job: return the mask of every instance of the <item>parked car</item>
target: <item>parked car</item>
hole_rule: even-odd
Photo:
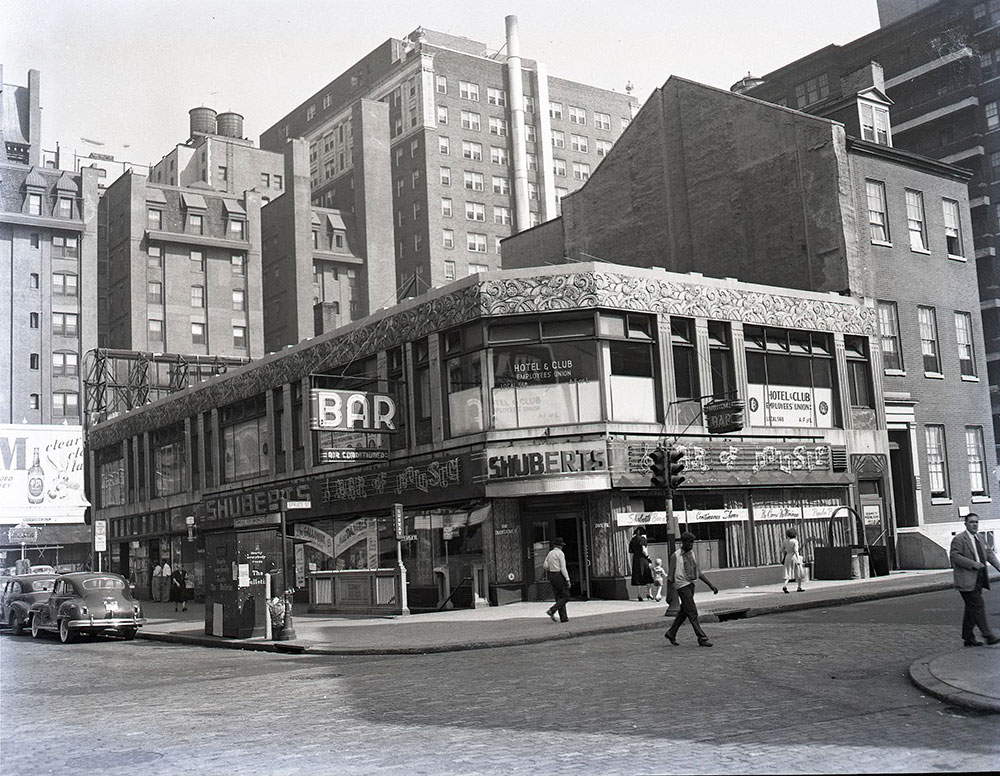
[[[44,603],[48,598],[58,576],[54,574],[33,574],[28,575],[4,577],[0,585],[0,622],[10,628],[14,635],[20,635],[30,621],[30,608],[37,603]]]
[[[50,565],[32,565],[30,568],[30,574],[55,574],[59,573],[56,568]]]
[[[59,576],[47,601],[34,604],[31,608],[31,634],[37,639],[44,631],[57,632],[62,643],[69,643],[82,633],[114,633],[126,639],[133,639],[139,627],[145,624],[140,603],[132,597],[127,581],[119,574],[94,572],[75,572]]]

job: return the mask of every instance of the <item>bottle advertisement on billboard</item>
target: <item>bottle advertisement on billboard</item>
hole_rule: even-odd
[[[15,524],[23,522],[30,524],[83,523],[85,509],[89,504],[84,494],[83,428],[79,426],[13,424],[0,426],[0,524]]]

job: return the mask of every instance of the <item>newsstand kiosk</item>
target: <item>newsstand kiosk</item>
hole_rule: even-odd
[[[230,526],[214,527],[204,533],[206,586],[205,634],[229,638],[249,638],[265,636],[267,631],[268,603],[268,588],[282,592],[286,587],[282,572],[281,515],[272,513],[232,519]]]

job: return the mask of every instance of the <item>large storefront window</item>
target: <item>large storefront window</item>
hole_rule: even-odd
[[[183,492],[187,486],[187,456],[183,424],[176,424],[167,428],[158,430],[151,434],[153,465],[153,497],[165,496]]]
[[[442,335],[442,358],[444,366],[449,436],[455,436],[482,431],[484,427],[482,380],[482,342],[481,329],[478,325],[450,331]]]
[[[771,426],[832,428],[837,424],[833,388],[833,362],[830,335],[823,333],[748,326],[745,330],[748,385],[748,405],[750,426]]]
[[[407,513],[404,522],[406,533],[417,538],[402,544],[403,560],[407,569],[408,583],[416,587],[433,587],[436,583],[435,575],[448,568],[453,586],[471,574],[471,565],[483,562],[483,525],[488,515],[489,506],[475,508],[439,507]],[[392,568],[397,565],[396,542],[390,520],[365,516],[334,518],[295,524],[291,531],[298,541],[305,541],[297,551],[297,562],[305,575],[319,571]]]
[[[681,491],[675,494],[673,505],[679,528],[695,534],[695,552],[703,569],[773,565],[781,562],[781,546],[788,528],[795,528],[807,561],[812,561],[812,547],[827,544],[832,515],[838,506],[844,505],[847,494],[843,488],[785,488],[745,490]],[[667,528],[665,523],[647,525],[647,535],[652,553],[666,554]],[[832,523],[835,546],[845,546],[850,543],[849,513],[844,509]],[[642,497],[642,511],[653,512],[663,509],[662,495]]]
[[[126,481],[125,470],[125,461],[121,444],[117,444],[98,450],[96,454],[97,471],[99,484],[99,503],[102,508],[124,505]]]
[[[719,321],[708,321],[708,338],[709,344],[712,387],[712,396],[716,399],[731,399],[736,397],[736,386],[732,347],[731,330],[730,324]]]
[[[519,323],[494,324],[489,327],[490,343],[495,345],[492,352],[494,380],[492,395],[494,427],[500,429],[589,422],[601,420],[601,393],[598,368],[597,343],[593,339],[581,341],[581,337],[594,336],[593,316],[580,319],[557,319]]]
[[[221,408],[219,412],[224,463],[223,474],[225,483],[262,475],[268,471],[269,463],[269,437],[266,413],[266,400],[263,393],[256,397]]]
[[[672,317],[670,322],[671,328],[671,345],[673,360],[675,393],[678,400],[687,399],[697,399],[700,395],[698,376],[696,344],[694,323],[693,319]]]
[[[409,432],[407,427],[408,409],[405,352],[401,346],[389,349],[386,353],[386,364],[389,393],[395,397],[397,410],[396,424],[397,432],[389,436],[389,446],[392,451],[408,448],[408,436]]]
[[[607,345],[609,356],[610,419],[618,421],[657,422],[657,397],[653,343],[654,318],[640,315],[605,313],[601,312],[599,319],[600,336],[609,340]]]

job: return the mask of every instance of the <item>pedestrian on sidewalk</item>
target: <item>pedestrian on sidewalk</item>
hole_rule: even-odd
[[[793,579],[797,582],[797,592],[803,592],[802,582],[804,577],[804,568],[803,559],[800,552],[796,529],[789,527],[786,531],[786,537],[782,545],[782,561],[784,568],[783,578],[784,582],[782,589],[783,593],[789,593],[787,586]]]
[[[172,573],[171,578],[170,601],[175,603],[175,612],[178,611],[178,604],[182,605],[181,611],[187,611],[186,600],[187,572],[179,566]]]
[[[162,597],[161,587],[162,583],[162,564],[158,560],[152,571],[151,586],[151,597],[154,602],[160,602]]]
[[[648,543],[645,534],[645,529],[641,526],[637,526],[629,543],[628,552],[632,555],[630,584],[637,589],[637,597],[638,601],[652,600],[649,587],[653,584],[653,576],[651,572],[648,554]]]
[[[653,599],[658,602],[662,599],[662,590],[666,577],[667,571],[662,565],[662,559],[656,558],[654,564],[651,569],[651,573],[653,577],[652,591]]]
[[[562,538],[557,537],[552,540],[550,551],[543,562],[543,567],[554,592],[555,602],[546,612],[550,619],[564,623],[568,621],[566,605],[570,597],[570,587],[571,583],[563,550],[565,543]],[[558,612],[558,619],[555,617]]]
[[[169,560],[165,558],[162,562],[160,584],[160,601],[169,601],[172,571]]]
[[[698,645],[704,647],[714,646],[700,624],[698,611],[694,599],[694,582],[700,578],[716,595],[720,591],[700,570],[693,549],[695,535],[685,530],[680,536],[682,546],[671,555],[668,566],[667,582],[673,582],[679,598],[680,610],[670,627],[664,635],[672,645],[678,646],[676,638],[679,629],[686,619],[690,621],[698,640]]]
[[[962,640],[966,647],[982,646],[983,642],[976,639],[974,630],[977,626],[989,645],[1000,643],[1000,638],[991,629],[987,619],[982,590],[990,588],[987,563],[1000,570],[1000,560],[992,549],[986,547],[978,533],[979,518],[977,514],[970,512],[965,517],[965,530],[954,537],[950,547],[950,558],[954,573],[954,583],[964,601],[964,611],[962,625]]]

